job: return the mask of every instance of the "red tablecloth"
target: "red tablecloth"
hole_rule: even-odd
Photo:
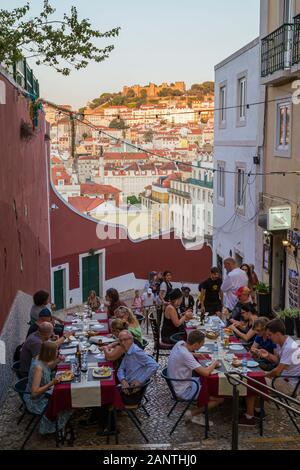
[[[59,412],[63,410],[68,410],[72,409],[71,390],[71,383],[66,383],[64,384],[59,384],[54,387],[53,393],[47,408],[46,417],[52,421],[54,421]],[[101,380],[101,406],[106,405],[111,405],[118,409],[122,409],[123,403],[119,391],[116,387],[116,376],[114,372],[113,378],[106,380]],[[109,332],[109,325],[108,318],[104,320],[98,320],[99,323],[106,324],[107,328],[98,333],[100,335],[106,336]],[[110,362],[105,363],[101,362],[100,366],[107,365],[113,368],[113,364]],[[63,365],[58,367],[59,370],[69,368],[69,366]],[[65,325],[71,325],[71,322],[65,322]]]
[[[63,410],[68,410],[72,409],[71,388],[71,383],[65,383],[63,384],[59,384],[55,386],[46,412],[46,416],[49,420],[54,421],[59,412]],[[110,380],[99,380],[99,386],[101,386],[101,406],[106,405],[111,405],[118,409],[122,409],[123,406],[121,397],[119,391],[116,387],[116,378],[115,373]],[[102,366],[107,365],[113,368],[113,364],[109,362],[98,364]],[[59,367],[60,371],[67,366]]]
[[[209,397],[213,397],[228,398],[228,396],[219,395],[219,378],[218,374],[214,374],[207,377],[200,376],[201,384],[201,388],[200,393],[198,397],[197,406],[202,407],[208,403]],[[255,379],[262,384],[262,386],[266,384],[265,377],[265,373],[262,371],[254,371],[247,374],[248,378],[248,384],[251,385],[259,390],[260,388],[258,384],[254,383],[251,383],[251,378]],[[247,388],[247,396],[251,396],[255,395],[255,392]],[[208,358],[206,354],[197,358],[199,360]],[[234,354],[241,359],[245,354]],[[251,359],[252,357],[250,353],[247,354],[247,359]],[[261,387],[261,390],[265,392],[264,387]]]

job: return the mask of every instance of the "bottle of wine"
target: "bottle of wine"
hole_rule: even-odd
[[[76,354],[77,365],[80,370],[81,366],[81,353],[80,346],[78,343],[77,348],[77,350],[75,356]]]

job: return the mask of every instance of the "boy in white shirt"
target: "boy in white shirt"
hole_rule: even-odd
[[[200,377],[193,377],[193,371],[199,376],[208,377],[218,365],[218,361],[213,361],[211,365],[207,367],[201,366],[194,356],[193,353],[202,347],[204,343],[205,337],[203,333],[197,330],[193,330],[188,337],[187,342],[179,341],[173,348],[170,355],[168,363],[168,377],[175,379],[193,379],[193,382],[189,380],[186,382],[172,382],[176,395],[185,400],[190,400],[195,394],[199,385],[198,395],[194,397],[195,400],[198,396],[201,388]],[[203,411],[199,408],[195,408],[193,411],[188,410],[185,415],[185,419],[201,425],[205,425],[205,421],[203,416],[197,416]],[[210,409],[214,408],[223,402],[223,399],[214,397],[209,397],[208,408]]]

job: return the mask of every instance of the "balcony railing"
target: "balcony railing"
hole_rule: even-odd
[[[191,195],[187,192],[173,188],[169,188],[169,193],[182,197],[186,199],[191,199]]]
[[[190,184],[198,186],[209,189],[213,189],[213,181],[208,181],[191,178],[189,178],[187,182]]]
[[[300,61],[300,14],[294,18],[294,30],[293,49],[293,53],[292,64],[294,65],[299,63]]]
[[[25,90],[29,93],[39,98],[39,82],[35,77],[32,70],[27,63],[26,59],[24,59],[14,64],[13,69],[13,76],[15,81]]]
[[[288,69],[291,67],[293,59],[293,48],[295,24],[285,23],[262,40],[261,55],[261,76],[265,77],[277,71]]]

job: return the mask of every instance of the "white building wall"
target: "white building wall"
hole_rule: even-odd
[[[258,153],[257,143],[258,139],[258,119],[261,109],[260,105],[251,106],[246,111],[245,125],[240,125],[238,118],[238,81],[244,74],[246,78],[246,103],[254,103],[260,101],[260,51],[259,40],[257,39],[252,42],[215,67],[215,97],[217,110],[221,109],[220,92],[220,86],[226,86],[226,108],[235,107],[226,111],[226,118],[225,125],[220,124],[221,115],[220,110],[216,112],[215,119],[214,168],[216,169],[219,161],[225,163],[225,171],[236,172],[237,163],[244,165],[246,173],[245,196],[245,209],[243,214],[236,209],[236,175],[225,173],[225,199],[223,204],[218,197],[218,172],[214,176],[214,203],[213,207],[214,245],[214,264],[218,255],[223,258],[230,256],[236,257],[240,256],[244,262],[255,264],[255,239],[257,203],[257,178],[253,175],[248,178],[247,173],[260,171],[254,164],[253,159]]]

